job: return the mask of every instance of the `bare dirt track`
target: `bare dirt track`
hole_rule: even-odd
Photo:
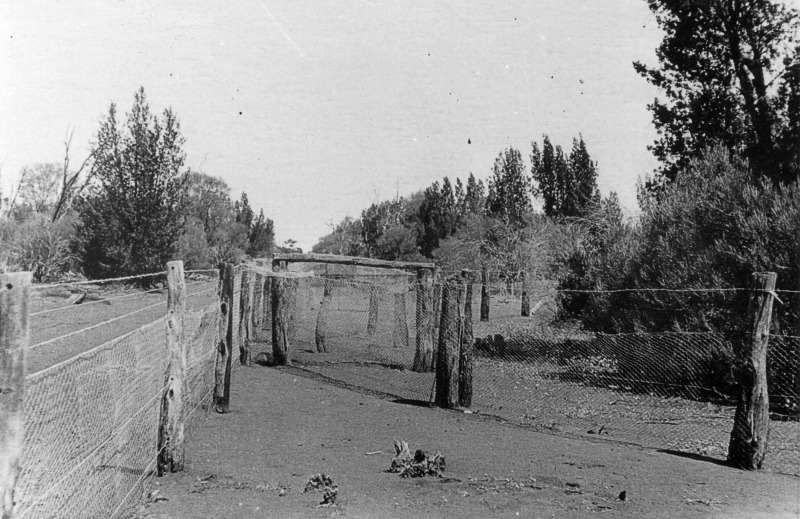
[[[132,512],[131,517],[155,519],[293,517],[415,518],[420,517],[643,517],[666,518],[691,517],[800,517],[800,478],[770,473],[750,473],[731,469],[707,459],[695,459],[610,442],[567,438],[530,431],[489,418],[405,404],[340,388],[301,376],[297,372],[257,366],[235,370],[232,387],[232,412],[227,415],[204,413],[193,419],[187,445],[187,470],[160,479],[152,487],[151,501]],[[406,440],[414,447],[445,454],[447,461],[446,478],[403,479],[386,471],[393,455],[392,439]],[[307,480],[316,473],[327,473],[339,487],[337,507],[317,508],[321,493],[302,493]],[[617,497],[625,490],[625,502]]]

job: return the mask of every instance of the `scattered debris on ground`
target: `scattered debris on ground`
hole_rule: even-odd
[[[422,449],[417,449],[413,455],[412,455],[407,442],[395,440],[394,445],[396,455],[392,460],[389,472],[395,473],[399,473],[400,477],[420,477],[429,476],[442,477],[446,467],[446,462],[444,456],[438,452],[433,457],[429,457]]]
[[[309,479],[304,489],[304,493],[308,492],[312,490],[316,491],[323,490],[323,500],[317,507],[327,507],[336,506],[335,502],[338,494],[338,488],[331,478],[325,474],[316,474]]]

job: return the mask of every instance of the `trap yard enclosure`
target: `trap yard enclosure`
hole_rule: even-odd
[[[532,317],[520,317],[522,300],[512,296],[507,284],[474,287],[467,306],[467,286],[478,277],[470,273],[445,280],[435,279],[425,266],[419,276],[400,271],[328,266],[274,272],[263,264],[228,266],[222,270],[219,299],[184,315],[186,355],[185,421],[212,402],[218,411],[230,411],[230,384],[236,385],[238,365],[288,363],[317,377],[410,400],[451,407],[463,402],[460,383],[467,363],[471,366],[470,410],[546,432],[624,442],[724,460],[734,421],[734,402],[726,388],[706,384],[717,375],[707,370],[722,363],[741,337],[710,333],[594,334],[551,326],[555,298],[564,296],[543,284],[527,283],[524,292],[534,303]],[[167,317],[161,317],[124,335],[26,377],[25,435],[15,493],[15,517],[47,517],[79,510],[82,517],[119,516],[139,500],[165,448],[159,437],[162,403],[170,388],[164,377],[167,367]],[[771,335],[767,363],[775,377],[769,390],[784,404],[773,406],[764,467],[777,472],[799,474],[798,425],[791,402],[796,400],[796,337]],[[488,321],[471,320],[466,307],[481,308],[481,291],[493,298]],[[196,297],[218,291],[215,279],[197,280]],[[31,347],[30,356],[57,342],[58,337],[45,339]],[[129,312],[97,322],[121,323],[131,316]],[[463,342],[468,321],[475,341]],[[704,291],[688,291],[679,297],[694,296]],[[473,350],[464,358],[462,348]]]

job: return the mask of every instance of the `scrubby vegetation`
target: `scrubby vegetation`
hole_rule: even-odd
[[[8,269],[33,271],[35,282],[48,282],[71,275],[101,278],[161,271],[165,262],[176,257],[182,258],[189,269],[209,268],[225,261],[237,262],[245,256],[258,257],[270,255],[274,247],[274,224],[261,210],[256,217],[245,192],[236,203],[230,200],[230,188],[219,178],[189,170],[184,165],[183,142],[177,117],[169,108],[159,117],[151,113],[143,88],[135,94],[134,103],[123,124],[119,121],[116,106],[112,104],[98,131],[89,156],[76,168],[71,167],[69,149],[72,138],[67,139],[64,164],[38,164],[24,168],[15,192],[4,201],[0,229],[0,262]]]

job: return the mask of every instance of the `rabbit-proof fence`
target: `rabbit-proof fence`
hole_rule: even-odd
[[[472,327],[471,358],[472,393],[470,410],[546,432],[604,439],[725,460],[736,408],[735,347],[744,340],[748,289],[703,289],[664,291],[560,291],[545,282],[525,284],[530,316],[521,317],[521,288],[512,292],[506,284],[487,286],[490,311],[488,320],[480,320],[481,285],[473,284],[471,302]],[[442,284],[418,284],[414,276],[311,277],[281,281],[289,360],[294,366],[343,385],[367,389],[409,400],[433,402],[437,395],[436,364],[442,353],[440,339],[464,313],[442,312]],[[765,468],[800,476],[800,424],[796,408],[800,400],[800,339],[779,323],[793,319],[795,293],[778,293],[767,357],[771,421]],[[269,323],[262,321],[252,351],[271,352]],[[449,370],[465,369],[456,362]]]
[[[163,273],[116,280],[31,286],[30,321],[31,346],[27,350],[28,369],[25,378],[24,417],[24,440],[15,494],[14,518],[60,517],[103,518],[118,516],[128,507],[139,502],[145,484],[154,474],[159,449],[157,443],[161,401],[166,388],[167,292]],[[218,329],[217,276],[215,272],[186,272],[186,310],[184,320],[186,359],[184,406],[187,419],[208,403],[213,387],[213,373]]]

